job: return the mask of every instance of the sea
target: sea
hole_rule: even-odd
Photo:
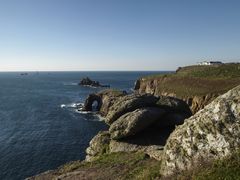
[[[26,74],[18,72],[0,72],[0,180],[8,179],[13,180],[24,179],[48,170],[54,169],[68,162],[78,160],[83,160],[85,156],[85,150],[88,146],[91,139],[100,131],[108,128],[96,113],[86,113],[77,111],[76,106],[82,103],[90,93],[94,93],[102,90],[105,88],[99,88],[83,87],[78,85],[82,77],[88,77],[103,84],[109,85],[114,88],[131,92],[135,82],[138,78],[149,75],[169,72],[159,72],[29,72]]]

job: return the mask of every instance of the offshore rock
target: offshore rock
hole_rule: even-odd
[[[171,134],[165,146],[163,155],[162,159],[162,163],[161,174],[165,176],[171,175],[180,171],[191,169],[194,164],[201,163],[201,160],[206,159],[210,160],[222,158],[230,154],[236,150],[240,147],[240,86],[238,86],[231,90],[215,99],[215,100],[193,116],[186,120],[184,124],[177,127],[175,131]]]
[[[85,77],[87,78],[83,78],[80,82],[79,85],[93,87],[111,87],[108,85],[103,85],[98,82],[99,81],[94,81],[89,78],[90,77]]]

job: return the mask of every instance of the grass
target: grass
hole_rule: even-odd
[[[55,178],[64,174],[80,171],[86,173],[83,177],[97,177],[100,179],[109,179],[110,177],[113,179],[154,179],[160,175],[160,166],[161,162],[150,158],[145,154],[141,152],[129,153],[120,152],[116,153],[106,154],[101,156],[96,160],[92,162],[81,162],[79,161],[71,162],[59,168],[56,171],[52,172],[48,175],[43,177],[44,178],[48,177]]]
[[[113,89],[106,89],[99,92],[99,94],[112,94],[114,96],[119,97],[117,96],[122,96],[124,94],[123,91],[121,91],[117,89],[111,88]]]
[[[237,152],[225,158],[220,160],[216,160],[212,162],[205,162],[200,165],[199,165],[191,170],[187,171],[181,173],[176,176],[170,177],[170,179],[187,180],[187,179],[198,180],[231,180],[240,179],[240,151],[237,151]]]
[[[230,78],[235,78],[240,77],[240,63],[229,63],[220,65],[202,66],[192,66],[180,67],[176,72],[172,73],[163,74],[155,75],[151,75],[143,78],[150,79],[166,77],[176,77],[174,76],[180,77],[207,78],[221,78],[225,79]]]
[[[181,68],[174,73],[169,74],[148,76],[143,78],[147,82],[145,83],[153,84],[153,81],[160,81],[155,88],[155,94],[161,94],[165,92],[170,92],[174,94],[179,98],[183,98],[191,96],[203,96],[209,94],[222,94],[236,86],[240,84],[240,63],[232,64],[226,64],[215,66],[190,66]]]
[[[83,162],[77,161],[69,163],[61,167],[57,170],[48,173],[41,176],[35,179],[54,179],[59,176],[68,174],[72,172],[81,172],[81,174],[75,174],[76,176],[71,176],[67,178],[80,179],[82,177],[86,178],[111,179],[138,179],[142,180],[149,179],[161,179],[160,171],[161,167],[161,162],[150,158],[145,154],[140,152],[132,153],[128,153],[120,152],[118,153],[114,153],[102,155],[100,158],[92,162]],[[161,178],[166,179],[186,180],[190,179],[195,180],[225,180],[240,179],[240,150],[231,155],[220,160],[202,162],[194,167],[190,170],[182,172],[177,173],[171,177]]]

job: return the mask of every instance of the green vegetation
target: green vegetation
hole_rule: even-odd
[[[121,152],[117,153],[106,154],[101,156],[96,160],[92,162],[81,162],[79,161],[71,162],[59,168],[57,171],[51,172],[51,177],[60,176],[64,174],[69,173],[76,171],[80,171],[88,177],[94,176],[102,179],[106,178],[107,179],[111,178],[112,179],[154,179],[159,176],[160,170],[159,172],[161,162],[150,158],[145,154],[140,152],[134,153],[126,153]]]
[[[102,91],[99,92],[99,94],[112,94],[112,96],[117,96],[115,97],[122,96],[124,94],[123,91],[121,91],[117,89],[111,88],[113,89],[106,89]]]
[[[81,162],[79,161],[71,162],[61,167],[57,170],[46,173],[34,179],[54,179],[62,175],[71,179],[89,178],[89,179],[98,177],[98,179],[144,179],[167,179],[186,180],[190,179],[197,180],[225,180],[240,179],[240,150],[230,156],[225,158],[221,160],[217,160],[212,162],[201,162],[201,164],[198,164],[190,170],[182,172],[177,173],[171,177],[161,178],[160,173],[161,162],[150,158],[145,154],[140,152],[132,153],[123,153],[123,152],[107,154],[103,155],[98,159],[92,162]]]
[[[181,67],[177,73],[177,74],[183,76],[189,76],[201,78],[233,78],[240,77],[240,63],[230,63],[228,64],[219,65],[205,66],[190,66],[182,68]]]
[[[145,79],[146,83],[153,81],[159,81],[158,85],[155,89],[155,94],[161,94],[165,92],[170,92],[176,94],[177,97],[182,98],[192,96],[203,96],[209,94],[220,94],[224,93],[230,89],[240,84],[240,63],[233,63],[229,64],[209,66],[189,66],[180,68],[174,73],[169,74],[155,75],[142,78]]]
[[[172,178],[173,179],[183,180],[187,179],[200,180],[231,180],[240,179],[240,151],[238,151],[230,156],[225,158],[221,160],[217,160],[213,162],[204,162],[191,170],[182,173]]]
[[[156,75],[152,75],[145,77],[145,78],[149,79],[161,77],[176,77],[174,76],[180,77],[207,78],[233,78],[240,77],[240,63],[228,63],[226,64],[219,65],[201,66],[197,66],[199,65],[193,66],[179,67],[176,71],[175,73],[163,74]]]

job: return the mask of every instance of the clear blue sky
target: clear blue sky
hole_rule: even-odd
[[[223,60],[227,62],[240,60],[240,1],[226,0],[142,0],[0,0],[0,71],[51,70],[175,70],[177,67],[195,63],[204,59]]]

